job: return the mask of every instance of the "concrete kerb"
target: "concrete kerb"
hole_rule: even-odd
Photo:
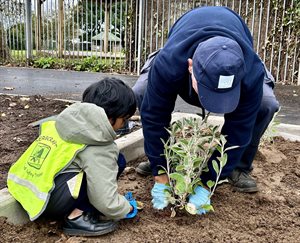
[[[26,213],[19,204],[9,193],[6,188],[0,191],[0,216],[7,217],[8,222],[16,224],[23,224],[29,222],[29,219]],[[136,131],[122,137],[116,140],[116,142],[120,150],[124,155],[127,161],[134,160],[144,155],[144,141],[143,137],[142,128]],[[279,135],[287,139],[294,141],[300,141],[300,126],[294,125],[284,124],[280,124],[276,127],[278,131],[276,135]],[[199,118],[199,116],[195,114],[183,113],[179,113],[177,112],[172,114],[172,121],[175,121],[179,119],[183,119],[185,117],[195,117]],[[224,121],[223,117],[213,116],[208,117],[208,122],[214,125],[222,125]]]
[[[6,187],[5,189],[0,190],[0,216],[3,216],[7,218],[8,222],[15,224],[24,224],[28,222],[29,222],[29,218],[27,214],[23,209],[19,203],[11,196]]]

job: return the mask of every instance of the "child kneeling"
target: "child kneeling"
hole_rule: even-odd
[[[125,167],[125,160],[120,153],[115,142],[116,135],[115,131],[123,127],[127,119],[133,115],[136,109],[135,95],[129,86],[119,79],[111,78],[106,78],[89,86],[83,93],[82,102],[73,104],[60,113],[53,121],[48,121],[41,124],[39,136],[9,170],[7,183],[9,191],[28,213],[31,220],[35,220],[42,215],[58,218],[64,218],[64,232],[71,235],[103,235],[116,229],[116,219],[131,218],[137,214],[136,201],[130,197],[126,197],[118,193],[117,178]],[[101,220],[99,215],[103,215],[110,220]]]

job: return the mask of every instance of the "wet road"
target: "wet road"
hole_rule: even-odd
[[[0,67],[0,93],[10,94],[31,95],[42,95],[47,97],[56,98],[76,100],[80,100],[83,92],[89,85],[105,77],[115,77],[121,79],[131,87],[134,85],[138,77],[134,75],[126,75],[103,73],[98,73],[82,72],[59,70],[35,69],[31,68],[9,67]],[[290,107],[291,103],[285,105],[285,101],[278,98],[282,107],[280,113],[277,118],[282,123],[300,125],[300,107]],[[178,97],[174,111],[189,113],[195,113],[202,112],[200,108],[189,105],[183,101],[180,97]],[[279,88],[285,88],[284,86]]]
[[[131,87],[134,85],[138,77],[134,75],[126,75],[102,73],[96,73],[82,72],[58,70],[37,69],[29,68],[22,68],[0,67],[0,93],[28,95],[34,95],[39,94],[48,97],[76,100],[80,100],[83,92],[89,85],[105,77],[115,77],[121,79]],[[175,111],[191,113],[197,113],[201,111],[198,107],[194,107],[187,104],[179,97],[176,103]],[[3,89],[6,87],[13,88],[12,90],[8,89],[9,90]]]

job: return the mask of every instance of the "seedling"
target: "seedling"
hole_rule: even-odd
[[[160,171],[160,173],[166,173],[169,178],[169,182],[170,190],[166,190],[167,197],[169,202],[172,206],[172,212],[171,217],[175,217],[177,209],[181,210],[184,209],[191,214],[196,214],[197,209],[188,203],[188,196],[195,192],[193,191],[198,185],[207,187],[210,193],[209,199],[213,195],[217,185],[223,182],[219,180],[223,168],[227,161],[227,156],[226,151],[237,147],[237,146],[225,148],[226,138],[219,131],[219,126],[209,125],[207,124],[207,116],[203,121],[196,118],[184,118],[173,123],[167,131],[171,135],[167,141],[163,141],[164,145],[164,153],[167,163],[167,167]],[[204,185],[200,177],[203,171],[209,171],[207,164],[211,156],[216,149],[219,153],[219,157],[212,161],[213,168],[217,175],[215,181],[210,180]],[[210,212],[214,210],[212,206],[207,204],[202,207]]]

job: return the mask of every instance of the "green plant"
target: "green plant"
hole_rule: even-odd
[[[74,69],[76,71],[81,71],[98,72],[102,72],[110,70],[110,69],[117,70],[121,68],[122,64],[119,60],[114,62],[110,61],[101,60],[100,58],[96,57],[86,57],[88,58],[81,59],[73,62],[72,69]]]
[[[41,57],[39,58],[35,60],[34,59],[33,66],[38,68],[49,69],[54,68],[57,64],[57,60],[55,58],[51,57]]]
[[[74,70],[79,71],[87,71],[98,72],[104,70],[106,67],[107,66],[103,63],[102,63],[100,59],[95,57],[88,57],[74,63]]]
[[[221,172],[227,161],[227,156],[226,151],[238,147],[236,146],[225,148],[226,138],[218,131],[220,126],[208,125],[207,118],[202,121],[197,118],[186,118],[182,120],[179,120],[172,124],[168,131],[170,135],[169,139],[164,143],[164,153],[167,163],[167,167],[160,171],[160,173],[166,173],[169,178],[169,183],[170,189],[165,192],[167,195],[169,203],[172,205],[172,216],[175,216],[177,209],[184,209],[191,214],[195,214],[196,210],[188,204],[188,198],[190,194],[194,193],[194,190],[198,185],[207,187],[210,193],[209,199],[213,194],[217,185],[225,181],[219,180]],[[215,181],[210,180],[204,185],[200,177],[203,172],[208,171],[208,161],[215,150],[219,151],[219,156],[214,160],[212,162],[213,168],[217,176]],[[213,210],[212,205],[203,205],[203,208],[208,211]]]
[[[279,109],[274,115],[266,130],[260,140],[260,147],[265,146],[267,144],[273,143],[274,142],[274,138],[276,135],[278,131],[277,128],[280,123],[280,122],[276,120],[277,116],[280,111],[281,107],[279,107]]]

